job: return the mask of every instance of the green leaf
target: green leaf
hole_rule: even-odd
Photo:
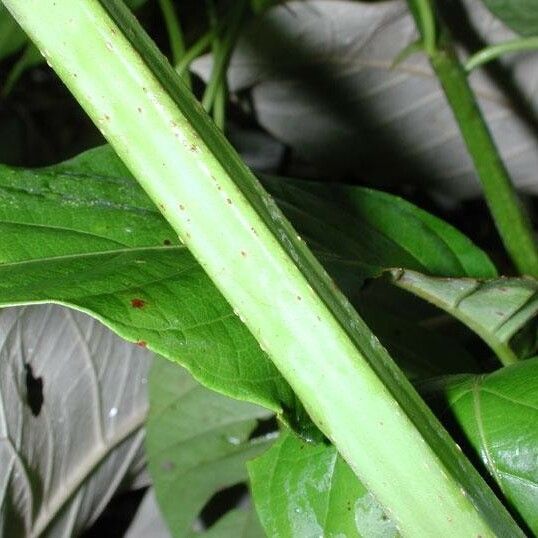
[[[417,295],[441,308],[461,321],[479,335],[492,349],[505,364],[517,363],[518,357],[510,344],[512,339],[527,326],[535,335],[538,328],[536,316],[538,311],[538,280],[531,278],[504,278],[487,280],[439,278],[427,276],[413,271],[394,270],[389,274],[396,285]]]
[[[0,255],[0,305],[45,301],[56,301],[91,313],[126,339],[146,345],[153,350],[188,367],[195,377],[207,386],[236,398],[249,400],[277,411],[296,409],[295,397],[274,366],[207,276],[110,148],[104,147],[83,154],[75,159],[53,167],[37,170],[21,170],[0,166],[0,229],[4,243]],[[326,188],[307,183],[273,179],[266,182],[278,197],[283,208],[319,253],[342,287],[357,290],[362,278],[378,274],[382,267],[407,265],[445,274],[455,272],[489,274],[495,271],[486,256],[455,230],[400,199],[365,189],[335,188],[333,194]],[[400,223],[392,232],[381,223],[382,215],[390,220],[398,218]],[[435,368],[436,374],[461,371]]]
[[[527,36],[538,36],[538,0],[483,0],[484,3],[492,13],[504,22],[508,26],[520,34]]]
[[[279,440],[265,453],[248,464],[252,490],[257,510],[267,535],[275,538],[324,536],[335,538],[339,536],[372,538],[377,537],[390,538],[398,535],[394,524],[383,512],[381,507],[361,483],[333,446],[321,443],[316,445],[303,442],[291,433],[284,433]]]
[[[268,418],[268,412],[254,405],[229,399],[199,385],[184,369],[166,361],[156,361],[151,371],[149,384],[150,402],[150,411],[147,423],[146,449],[150,473],[153,479],[157,499],[162,513],[174,536],[183,537],[188,533],[203,507],[214,493],[224,488],[245,481],[247,477],[245,462],[264,451],[272,442],[271,437],[249,440],[249,436],[257,425],[257,419]]]
[[[21,171],[4,167],[0,169],[0,227],[4,245],[0,254],[0,303],[5,304],[54,301],[91,313],[123,337],[188,366],[191,372],[208,386],[240,399],[249,399],[280,412],[282,405],[292,410],[296,405],[294,395],[259,346],[205,273],[109,147],[82,154],[76,159],[54,167],[37,171]]]
[[[497,275],[496,270],[487,255],[453,227],[399,197],[374,190],[335,184],[328,185],[320,183],[285,180],[265,177],[263,183],[302,236],[320,252],[344,261],[348,260],[363,267],[363,274],[373,274],[381,268],[392,267],[403,267],[440,276],[470,276],[478,278],[489,278]]]
[[[511,507],[525,522],[534,535],[538,534],[538,430],[535,426],[538,422],[538,357],[500,370],[492,374],[483,376],[454,376],[424,385],[425,392],[441,393],[447,405],[441,417],[456,422],[481,462],[499,486]]]

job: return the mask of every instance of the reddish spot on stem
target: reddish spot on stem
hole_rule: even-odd
[[[133,308],[135,308],[140,309],[144,307],[146,303],[144,300],[138,298],[134,298],[131,300],[131,304]]]
[[[143,340],[138,340],[140,341],[137,341],[136,345],[140,347],[145,348],[147,347],[147,342]]]

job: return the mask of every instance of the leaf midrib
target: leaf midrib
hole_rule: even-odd
[[[24,265],[39,263],[50,263],[58,261],[65,261],[108,255],[135,254],[140,252],[165,251],[180,251],[186,249],[185,245],[175,245],[171,246],[159,246],[137,247],[100,251],[96,251],[77,254],[72,254],[59,256],[55,256],[25,260],[15,262],[1,263],[0,266],[0,270],[7,268],[16,267]]]

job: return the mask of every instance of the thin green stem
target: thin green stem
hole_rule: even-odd
[[[242,25],[248,11],[249,5],[249,0],[236,0],[227,18],[228,21],[227,30],[222,39],[218,45],[218,49],[214,55],[214,61],[211,75],[202,99],[202,105],[209,112],[213,105],[220,86],[221,86],[225,77],[234,47],[239,36]]]
[[[422,40],[422,44],[424,49],[428,55],[432,54],[435,50],[436,46],[436,23],[435,18],[431,4],[431,0],[412,0],[409,4],[419,28]]]
[[[455,52],[446,28],[440,25],[441,38],[437,40],[440,45],[429,54],[431,64],[441,84],[483,188],[485,198],[503,243],[515,265],[522,274],[538,277],[538,246],[535,235],[529,219],[520,201],[494,141],[483,117],[467,79],[466,73]],[[407,0],[415,17],[419,30],[422,31],[423,24],[417,15],[418,5],[424,3],[416,0]]]
[[[175,66],[176,72],[181,76],[188,71],[190,66],[193,61],[207,50],[209,49],[214,38],[214,31],[209,31],[201,37],[187,50],[182,58]]]
[[[520,38],[489,46],[484,48],[473,55],[467,60],[464,67],[466,72],[468,73],[479,66],[496,59],[508,53],[512,53],[530,51],[538,49],[538,37],[531,37],[527,38]]]
[[[213,118],[216,125],[223,131],[225,127],[226,115],[226,104],[228,93],[226,80],[224,79],[217,92],[213,106]]]
[[[159,0],[160,9],[161,9],[167,30],[172,56],[172,61],[173,65],[177,65],[185,55],[186,50],[183,32],[173,4],[171,0]],[[192,83],[188,69],[182,73],[183,79],[189,88],[192,88]]]
[[[481,181],[486,201],[504,245],[518,270],[523,274],[538,277],[538,247],[530,221],[520,201],[493,139],[476,101],[467,79],[466,74],[451,46],[447,43],[443,49],[438,50],[431,58],[432,65],[441,83],[477,172]]]

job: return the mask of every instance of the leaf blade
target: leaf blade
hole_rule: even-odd
[[[156,498],[173,536],[186,536],[204,505],[216,491],[245,481],[247,477],[245,461],[265,450],[271,444],[272,439],[249,440],[249,436],[257,424],[257,419],[267,418],[267,411],[247,403],[234,401],[203,388],[182,369],[163,360],[155,363],[150,376],[150,412],[147,424],[146,446],[150,473],[153,477]]]

